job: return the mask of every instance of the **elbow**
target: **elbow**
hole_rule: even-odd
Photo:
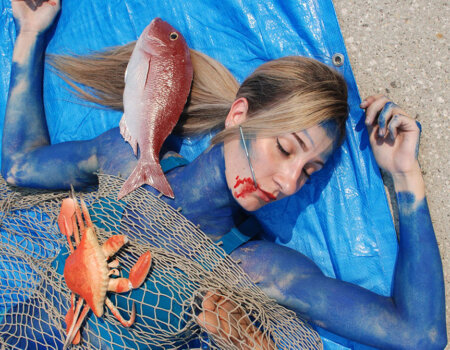
[[[422,347],[425,349],[432,349],[441,350],[446,348],[448,342],[446,329],[444,329],[444,330],[440,332],[435,336],[433,336],[433,339],[428,339],[431,337],[427,337],[426,342],[426,347]]]
[[[408,348],[409,349],[417,349],[438,350],[442,350],[446,348],[447,342],[447,336],[443,334],[443,335],[440,336],[434,339],[429,339],[429,337],[427,337],[418,342],[414,345]]]
[[[439,328],[435,327],[420,330],[410,334],[410,336],[405,341],[404,346],[400,347],[403,349],[417,349],[438,350],[442,350],[446,348],[447,342],[447,334],[445,325]]]
[[[3,157],[1,167],[1,174],[6,183],[13,186],[22,186],[21,182],[23,182],[21,178],[21,174],[25,173],[20,169],[23,169],[23,164],[21,161],[21,156],[16,159],[7,158]]]
[[[16,176],[15,175],[16,171],[14,170],[16,167],[11,160],[10,160],[3,158],[2,161],[1,170],[1,174],[4,180],[10,185],[16,186],[17,182]]]

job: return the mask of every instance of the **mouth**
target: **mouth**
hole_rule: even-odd
[[[258,186],[258,190],[256,193],[260,199],[261,198],[266,203],[277,200],[276,199],[276,196],[275,196],[271,193],[263,190],[262,188]]]

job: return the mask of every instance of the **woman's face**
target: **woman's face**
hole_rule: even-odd
[[[321,169],[334,150],[336,135],[330,135],[330,131],[318,125],[298,132],[283,134],[276,137],[270,137],[258,138],[246,141],[247,148],[257,184],[255,188],[242,140],[238,139],[225,141],[224,148],[225,163],[226,167],[225,173],[228,186],[237,202],[247,211],[254,211],[268,203],[291,195],[297,192],[313,173]],[[230,118],[231,110],[226,122],[226,127],[235,126],[244,121],[246,117],[246,102],[244,98],[241,110],[234,118]]]

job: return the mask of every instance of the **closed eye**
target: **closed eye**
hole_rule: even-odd
[[[290,153],[284,149],[280,143],[278,138],[276,139],[277,143],[277,146],[279,150],[283,155],[288,156],[290,155]]]

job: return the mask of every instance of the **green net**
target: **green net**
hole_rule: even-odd
[[[128,319],[134,303],[136,308],[136,320],[130,328],[124,327],[106,306],[102,317],[96,317],[91,310],[81,326],[81,342],[73,347],[85,349],[184,349],[188,348],[215,349],[321,349],[322,345],[318,334],[294,313],[271,300],[253,283],[236,262],[229,257],[218,244],[213,243],[200,229],[181,215],[182,209],[176,210],[144,189],[137,189],[121,201],[116,200],[117,194],[123,183],[122,179],[100,173],[98,189],[82,194],[94,224],[100,244],[114,234],[126,234],[130,241],[115,255],[120,263],[119,274],[125,277],[141,255],[148,251],[152,253],[152,264],[144,285],[127,293],[108,292],[108,297],[124,318]],[[63,198],[68,198],[68,192],[41,192],[19,189],[12,189],[1,179],[0,186],[1,255],[0,326],[0,344],[2,349],[61,349],[66,337],[65,316],[71,304],[71,293],[62,274],[69,251],[66,237],[62,235],[56,222]]]

